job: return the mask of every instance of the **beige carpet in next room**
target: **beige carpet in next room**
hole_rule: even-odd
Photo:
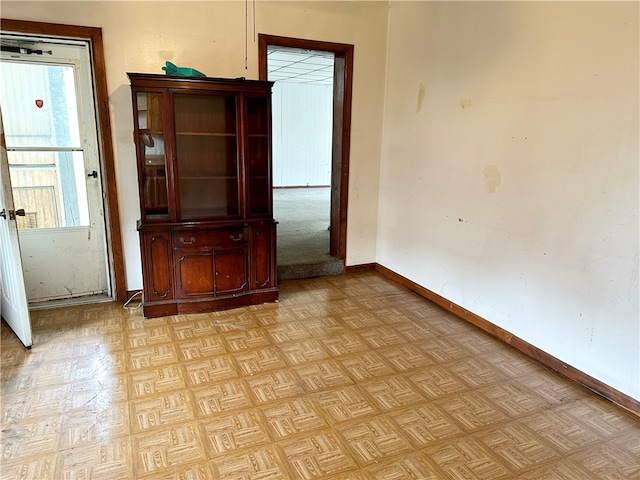
[[[277,188],[273,190],[274,217],[277,222],[277,254],[278,276],[279,280],[287,280],[339,274],[343,271],[344,262],[329,255],[330,187],[302,187],[300,188]]]

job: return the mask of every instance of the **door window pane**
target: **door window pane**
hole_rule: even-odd
[[[82,152],[57,152],[53,151],[33,152],[8,152],[9,166],[15,209],[25,209],[25,216],[16,218],[18,228],[51,228],[89,226],[89,219],[84,163]]]
[[[0,91],[0,103],[2,107],[7,148],[16,147],[58,147],[81,148],[78,120],[78,112],[74,79],[74,69],[70,66],[35,64],[22,64],[2,61],[0,65],[0,78],[2,87]]]
[[[73,66],[18,63],[2,61],[0,65],[0,106],[2,111],[15,210],[25,209],[25,217],[17,217],[18,228],[51,228],[89,226],[89,220],[85,165],[79,128],[78,111]]]

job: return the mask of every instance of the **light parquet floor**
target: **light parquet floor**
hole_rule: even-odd
[[[144,319],[140,310],[129,311],[114,303],[33,311],[34,347],[30,351],[23,348],[4,323],[1,332],[1,479],[182,479],[186,480],[373,479],[575,479],[640,479],[640,419],[533,362],[502,343],[374,272],[282,282],[280,302],[215,313]]]

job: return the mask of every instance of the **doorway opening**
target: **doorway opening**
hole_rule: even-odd
[[[17,222],[20,229],[27,292],[33,308],[107,299],[125,300],[123,259],[118,212],[101,33],[98,28],[4,20],[1,28],[3,93],[13,84],[21,82],[20,95],[3,96],[3,112],[14,200],[26,206],[17,205],[16,209],[26,215]],[[74,267],[74,275],[80,273],[101,279],[86,288],[63,280],[53,258],[54,243],[57,257],[65,250],[83,250],[92,237],[98,237],[98,246],[93,249],[97,262],[93,267],[83,261]],[[43,251],[47,259],[38,263],[50,265],[49,272],[39,271],[28,280],[32,247]],[[42,290],[44,283],[53,290]],[[60,248],[58,240],[68,246]],[[61,258],[62,264],[70,263]]]
[[[278,279],[301,278],[342,273],[346,254],[347,205],[353,50],[352,45],[282,37],[259,34],[259,67],[260,79],[274,81],[274,215],[278,223]],[[305,137],[303,130],[316,133],[315,138]]]
[[[87,44],[82,41],[54,41],[33,36],[4,35],[0,41],[0,77],[3,87],[0,92],[11,185],[16,212],[22,218],[16,218],[20,241],[27,297],[32,308],[82,299],[89,301],[111,300],[111,289],[106,252],[106,233],[102,202],[103,194],[99,176],[100,164],[97,146],[93,92]]]

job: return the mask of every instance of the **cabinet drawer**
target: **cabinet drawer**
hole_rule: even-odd
[[[195,230],[174,231],[173,235],[175,248],[181,249],[186,248],[197,248],[210,247],[224,245],[229,245],[246,244],[248,240],[248,236],[245,228],[229,228],[227,229]]]

